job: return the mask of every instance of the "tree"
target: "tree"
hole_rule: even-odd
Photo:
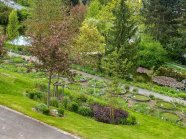
[[[185,0],[180,0],[181,2],[179,3],[182,3],[180,7],[181,7],[182,11],[181,17],[176,20],[180,23],[179,24],[178,33],[179,35],[172,38],[171,38],[167,44],[166,48],[170,56],[173,60],[178,60],[176,61],[182,64],[186,64],[186,12],[185,14],[186,8],[186,2],[183,1]]]
[[[138,58],[138,65],[143,67],[150,68],[154,67],[157,68],[159,67],[166,62],[167,57],[167,53],[166,51],[161,44],[157,41],[153,40],[153,38],[147,35],[143,35],[142,39],[139,45]]]
[[[55,74],[62,74],[67,76],[70,75],[69,63],[68,52],[68,46],[71,39],[73,35],[74,29],[73,31],[71,27],[72,21],[62,4],[60,0],[34,0],[31,14],[31,18],[28,21],[28,34],[32,37],[33,41],[33,46],[31,49],[33,56],[37,57],[38,61],[39,62],[35,63],[38,68],[45,71],[47,73],[48,79],[48,95],[47,104],[49,107],[50,103],[51,86],[52,76]]]
[[[86,6],[82,5],[84,4],[80,4],[78,5],[77,5],[73,7],[72,7],[70,12],[71,16],[73,19],[73,27],[77,30],[74,32],[79,32],[79,29],[82,23],[85,18],[86,13],[87,9]]]
[[[169,39],[170,38],[178,35],[178,24],[179,24],[177,20],[181,15],[181,11],[180,0],[148,0],[150,1],[143,0],[143,4],[142,15],[143,15],[145,19],[144,22],[147,26],[148,31],[152,34],[155,39],[160,41],[162,44],[166,44],[166,43]]]
[[[95,18],[99,13],[102,7],[101,2],[100,4],[99,0],[95,0],[93,1],[92,1],[88,9],[87,14],[87,18]]]
[[[183,51],[183,46],[184,48],[185,44],[181,43],[183,38],[182,35],[183,35],[180,30],[180,26],[184,25],[183,24],[183,21],[179,19],[182,18],[184,14],[185,16],[185,1],[183,0],[143,0],[143,5],[142,14],[144,18],[144,24],[145,22],[147,32],[151,34],[152,35],[154,39],[158,40],[165,47],[168,52],[170,57],[174,60],[176,59],[180,61],[180,60],[183,61],[183,52],[182,54],[182,58],[180,57],[178,53]]]
[[[78,57],[79,55],[80,60],[83,65],[90,65],[96,68],[100,68],[101,56],[102,55],[104,54],[105,46],[105,39],[99,32],[96,26],[90,22],[86,21],[85,20],[80,29],[80,33],[79,35],[75,40],[75,45],[74,49],[76,50]]]
[[[0,57],[1,57],[5,54],[5,50],[3,48],[4,40],[5,42],[6,38],[5,36],[0,36]]]
[[[7,6],[2,3],[0,3],[0,26],[1,24],[4,28],[3,34],[4,33],[6,32],[6,27],[8,23],[8,19],[10,12],[11,14],[11,9],[7,7]]]
[[[111,41],[109,42],[112,42],[110,48],[107,49],[108,53],[107,57],[104,58],[103,63],[107,68],[111,74],[113,74],[122,78],[126,78],[129,74],[133,72],[135,68],[134,60],[136,59],[136,54],[138,47],[137,48],[138,39],[136,36],[137,27],[134,22],[131,18],[131,14],[128,7],[125,2],[125,0],[121,0],[117,5],[113,12],[114,17],[115,15],[114,26],[111,32],[110,31],[111,37]]]
[[[18,32],[19,28],[19,23],[17,15],[17,10],[16,12],[15,10],[11,12],[9,16],[9,21],[7,29],[7,35],[9,39],[13,39],[17,37],[18,35],[19,37],[19,30]]]

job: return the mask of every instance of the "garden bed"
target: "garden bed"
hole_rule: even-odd
[[[142,102],[146,102],[150,101],[150,98],[146,96],[138,94],[134,95],[131,97],[131,98],[136,101]]]
[[[161,115],[162,119],[176,123],[177,122],[181,120],[180,118],[176,113],[170,112],[164,111],[166,112],[162,112]]]
[[[157,103],[156,101],[156,106],[162,109],[167,110],[173,110],[177,107],[172,103],[162,101],[158,101]]]

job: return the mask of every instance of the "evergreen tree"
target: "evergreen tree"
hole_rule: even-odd
[[[114,25],[114,26],[111,32],[110,31],[112,38],[111,36],[111,41],[112,43],[111,48],[110,48],[107,50],[109,54],[107,56],[103,61],[104,67],[108,67],[105,69],[109,69],[109,71],[112,71],[108,74],[113,74],[122,78],[124,78],[128,77],[135,67],[135,64],[132,62],[135,60],[136,56],[138,39],[135,37],[137,29],[137,27],[135,23],[131,18],[132,15],[127,5],[125,0],[121,0],[114,10],[113,15],[115,16]]]
[[[186,46],[184,38],[184,31],[183,31],[185,27],[184,23],[185,19],[184,17],[186,8],[185,4],[185,0],[147,0],[149,1],[143,0],[143,5],[142,14],[144,17],[144,22],[147,28],[146,28],[151,35],[157,40],[161,42],[161,43],[168,52],[169,56],[173,59],[183,63],[184,59],[184,53],[183,53]]]
[[[149,1],[143,0],[143,4],[142,15],[143,15],[145,19],[144,22],[147,27],[148,32],[152,34],[156,40],[158,40],[165,46],[171,39],[172,38],[176,36],[179,36],[179,34],[178,30],[180,22],[177,19],[181,17],[182,13],[182,8],[180,0],[147,0]]]
[[[9,39],[12,39],[18,36],[19,36],[19,30],[18,32],[19,28],[19,23],[17,15],[17,11],[12,11],[9,16],[9,21],[7,29],[7,34]]]

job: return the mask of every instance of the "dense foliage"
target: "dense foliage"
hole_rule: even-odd
[[[155,39],[161,42],[161,44],[165,47],[171,58],[179,60],[179,62],[184,63],[185,59],[183,49],[185,52],[185,45],[186,47],[185,40],[185,28],[185,4],[184,0],[169,0],[171,1],[163,0],[143,0],[143,5],[142,14],[144,17],[144,22],[147,27],[148,32],[153,35],[154,39]]]
[[[18,35],[19,37],[19,30],[18,32],[19,28],[19,23],[17,13],[17,11],[13,11],[10,13],[9,20],[7,30],[7,35],[9,39],[13,39],[17,37]]]
[[[114,124],[120,124],[123,119],[127,119],[128,117],[128,112],[121,110],[110,107],[101,106],[99,105],[94,105],[93,108],[94,116],[96,119],[97,120],[101,122],[109,123]]]
[[[144,36],[141,41],[140,44],[139,50],[138,53],[138,58],[139,58],[138,62],[139,66],[142,66],[148,68],[155,67],[159,67],[163,64],[165,63],[167,57],[166,52],[160,43],[154,40],[149,36]]]

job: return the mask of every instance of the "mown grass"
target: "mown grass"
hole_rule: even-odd
[[[135,138],[142,139],[184,139],[186,136],[186,129],[164,121],[157,119],[153,117],[137,113],[132,112],[133,115],[135,115],[139,123],[138,125],[134,126],[111,125],[98,122],[93,119],[84,117],[75,113],[70,112],[65,110],[65,118],[58,118],[50,116],[46,116],[33,111],[32,112],[32,108],[36,106],[37,102],[29,99],[23,95],[26,90],[34,87],[35,82],[40,80],[32,78],[28,75],[24,74],[18,74],[14,72],[2,69],[0,69],[0,104],[4,105],[23,113],[27,115],[64,130],[87,139],[137,139]]]

